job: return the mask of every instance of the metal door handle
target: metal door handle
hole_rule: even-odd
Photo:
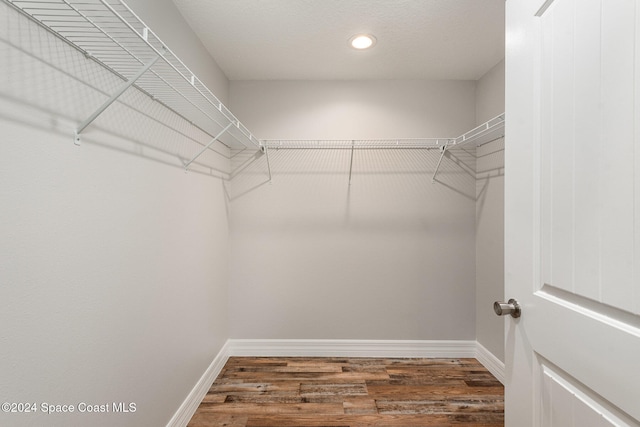
[[[514,318],[519,318],[521,315],[521,308],[518,302],[514,299],[510,299],[507,303],[498,301],[494,302],[494,309],[495,313],[499,316],[503,316],[509,314]]]

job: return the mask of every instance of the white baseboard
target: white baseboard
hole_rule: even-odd
[[[234,339],[230,341],[229,351],[231,356],[248,356],[319,357],[395,357],[400,358],[421,357],[430,358],[469,357],[474,358],[476,354],[476,341],[449,340],[445,341],[425,340],[290,340],[256,340]]]
[[[166,427],[186,427],[206,394],[226,363],[229,357],[229,339],[225,344],[204,373],[182,404],[168,423]]]
[[[226,343],[184,401],[167,425],[167,427],[186,427],[207,392],[223,368],[229,357],[234,356],[291,357],[364,357],[387,358],[475,358],[489,370],[500,382],[504,384],[505,365],[478,342],[469,340],[295,340],[230,339]]]
[[[488,350],[480,343],[476,343],[477,354],[475,356],[478,361],[488,370],[503,384],[505,379],[505,364],[500,360],[492,353]]]

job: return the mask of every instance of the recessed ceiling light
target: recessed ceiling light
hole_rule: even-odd
[[[365,34],[359,34],[354,36],[349,39],[349,45],[354,48],[360,50],[366,49],[371,47],[375,45],[376,41],[375,37],[371,35]]]

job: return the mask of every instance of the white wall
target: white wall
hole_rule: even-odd
[[[349,150],[270,150],[273,181],[268,185],[265,156],[238,157],[234,163],[236,173],[229,190],[231,201],[231,245],[230,322],[232,338],[351,339],[473,339],[475,335],[475,249],[474,242],[475,196],[474,157],[462,153],[444,160],[436,185],[431,185],[431,176],[438,158],[439,151],[401,150],[390,151],[368,150],[354,153],[352,186],[348,186]],[[455,136],[473,127],[475,117],[474,82],[375,81],[345,82],[231,82],[231,108],[256,134],[266,138],[373,138]]]
[[[492,306],[494,301],[504,299],[504,142],[503,138],[477,148],[476,178],[477,188],[476,221],[476,335],[478,342],[502,361],[504,361],[504,320],[494,314]],[[504,112],[505,76],[504,61],[501,61],[478,81],[476,89],[476,113],[477,123],[480,124]]]
[[[227,288],[228,280],[228,215],[223,183],[218,177],[229,167],[226,157],[208,153],[207,158],[218,170],[184,173],[180,157],[189,155],[199,147],[162,124],[175,122],[183,129],[180,119],[134,91],[127,91],[122,102],[112,105],[84,134],[80,148],[73,144],[73,127],[93,111],[120,81],[77,52],[23,18],[5,4],[0,4],[0,58],[0,243],[0,374],[0,394],[3,402],[29,402],[38,404],[38,414],[0,414],[0,425],[23,426],[28,425],[165,426],[228,338]],[[42,414],[39,405],[43,404],[89,404],[136,403],[135,414]],[[187,131],[194,139],[207,140],[196,131]],[[177,52],[190,46],[175,46]]]
[[[505,89],[505,63],[503,59],[478,80],[476,86],[476,122],[479,125],[505,112],[505,103],[504,99]]]
[[[245,81],[232,81],[230,85],[230,105],[237,117],[258,136],[263,139],[368,139],[457,136],[473,127],[474,105],[473,99],[474,81],[381,80],[377,81],[273,81],[267,82]]]

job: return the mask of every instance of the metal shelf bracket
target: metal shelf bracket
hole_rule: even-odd
[[[349,177],[349,185],[351,185],[352,177],[352,171],[353,163],[354,151],[355,141],[352,141],[351,148],[350,162]]]
[[[435,184],[436,180],[436,176],[437,174],[443,158],[447,150],[447,148],[448,144],[453,141],[446,141],[444,145],[440,148],[441,154],[437,163],[436,168],[432,177],[432,184]]]
[[[266,156],[267,167],[269,176],[269,183],[272,183],[272,176],[270,164],[269,154],[268,150],[268,146],[266,144],[261,146],[261,150]]]
[[[185,171],[189,169],[187,168],[199,157],[214,143],[235,123],[231,122],[227,125],[227,126],[220,131],[206,146],[193,158],[188,162],[185,165]]]
[[[80,145],[80,135],[84,129],[88,126],[103,112],[125,92],[130,87],[147,71],[155,64],[161,55],[157,55],[145,65],[131,78],[122,84],[114,94],[108,99],[92,114],[77,127],[74,134],[74,145]]]

